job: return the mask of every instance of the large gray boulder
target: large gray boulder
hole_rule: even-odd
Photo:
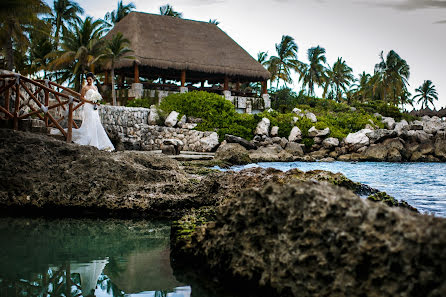
[[[373,144],[366,148],[366,149],[363,153],[363,155],[367,161],[377,161],[381,162],[386,160],[388,153],[388,149],[386,145],[379,143],[381,144]]]
[[[404,120],[400,120],[402,121],[396,123],[394,130],[397,132],[398,136],[402,136],[401,135],[404,131],[408,131],[410,127],[407,121],[403,119]]]
[[[157,110],[155,106],[151,104],[148,116],[148,124],[151,125],[156,125],[159,119],[159,115]]]
[[[264,135],[268,136],[269,134],[270,120],[267,118],[262,118],[262,119],[257,125],[255,132],[256,135]]]
[[[324,129],[320,130],[316,129],[313,125],[308,131],[308,135],[311,137],[324,137],[330,134],[330,129],[328,127]]]
[[[311,122],[315,123],[317,122],[317,118],[315,114],[310,112],[306,112],[305,115],[306,118],[310,119]]]
[[[241,145],[248,150],[256,149],[256,146],[252,143],[243,138],[237,136],[226,134],[225,137],[225,141],[228,143],[237,143]]]
[[[304,155],[304,152],[302,148],[302,145],[298,143],[294,142],[288,142],[285,147],[285,151],[286,151],[289,153],[294,156],[298,156],[300,157]]]
[[[203,151],[212,151],[218,146],[219,142],[218,135],[216,132],[212,132],[211,134],[207,136],[200,139],[200,143],[202,148],[203,148]]]
[[[423,131],[429,134],[431,134],[435,135],[437,132],[438,131],[443,130],[445,126],[445,123],[440,122],[442,121],[433,120],[429,120],[427,121],[423,121]]]
[[[382,117],[382,118],[381,122],[384,123],[387,128],[387,129],[392,130],[395,128],[395,124],[396,124],[394,119],[391,117]]]
[[[278,126],[274,126],[271,128],[270,135],[272,137],[276,137],[278,136],[279,128]]]
[[[410,130],[408,131],[403,133],[402,136],[403,137],[407,139],[411,142],[415,142],[422,143],[430,141],[433,135],[432,134],[428,134],[425,132],[421,130]]]
[[[279,145],[275,144],[273,145],[272,145],[260,147],[256,150],[253,150],[249,151],[249,155],[250,159],[254,162],[269,162],[280,161],[279,153],[283,151],[282,147]]]
[[[331,137],[324,139],[322,142],[322,146],[328,149],[331,149],[339,146],[339,140],[336,138]]]
[[[293,142],[300,141],[302,138],[302,133],[298,126],[294,126],[290,132],[288,139],[289,142]]]
[[[168,116],[165,121],[165,125],[169,127],[173,127],[177,124],[178,120],[178,117],[179,113],[175,111],[172,111]]]
[[[410,123],[410,130],[423,130],[424,126],[423,127],[423,122],[418,120],[416,120]]]
[[[357,132],[348,134],[346,138],[344,140],[345,145],[349,147],[351,148],[349,149],[357,149],[361,147],[366,146],[370,144],[370,140],[367,135],[367,133],[369,133],[373,131],[369,129],[363,129]]]
[[[437,297],[446,296],[446,252],[446,219],[415,214],[380,203],[362,199],[348,190],[321,182],[298,182],[288,185],[269,184],[261,189],[250,189],[241,193],[237,199],[231,199],[217,210],[216,219],[196,231],[187,249],[192,263],[205,263],[206,268],[221,279],[238,280],[272,296],[414,296]]]
[[[443,132],[443,137],[439,137],[437,136],[434,146],[435,151],[434,152],[435,156],[442,160],[442,161],[446,161],[446,138],[444,133]]]
[[[378,130],[374,130],[368,133],[366,133],[367,137],[370,139],[370,143],[377,143],[381,142],[386,139],[395,137],[397,136],[397,132],[393,130],[381,129],[376,129]]]
[[[242,165],[252,163],[251,158],[250,160],[248,150],[239,144],[237,143],[227,143],[224,141],[218,148],[215,154],[215,159],[229,164],[236,165]]]

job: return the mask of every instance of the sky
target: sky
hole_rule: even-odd
[[[271,55],[275,55],[275,44],[280,42],[283,35],[291,35],[298,46],[298,60],[308,63],[307,54],[308,49],[318,45],[326,49],[327,63],[332,66],[339,56],[353,69],[356,78],[363,71],[373,74],[375,64],[380,61],[379,56],[382,50],[385,56],[392,49],[410,65],[409,91],[414,95],[416,89],[426,80],[431,80],[435,86],[440,100],[434,102],[437,109],[446,107],[446,0],[271,0],[133,0],[137,11],[159,14],[159,7],[168,3],[173,6],[174,10],[183,13],[183,18],[202,21],[216,20],[220,22],[219,27],[256,59],[259,51],[264,51]],[[76,1],[83,7],[87,15],[102,19],[106,12],[116,9],[118,1],[101,0],[85,1]],[[301,88],[298,75],[294,74],[292,88],[297,92]],[[124,0],[124,4],[131,2]]]

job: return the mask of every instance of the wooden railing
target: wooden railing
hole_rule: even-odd
[[[85,101],[81,99],[81,94],[48,80],[33,80],[18,74],[4,74],[0,76],[0,93],[5,99],[3,105],[0,105],[0,112],[5,115],[0,117],[1,120],[13,120],[13,129],[18,130],[18,121],[32,116],[36,116],[45,122],[45,127],[56,127],[65,137],[67,142],[71,142],[72,138],[72,127],[79,128],[73,119],[73,112],[84,104]],[[48,111],[60,107],[66,112],[58,118]],[[67,120],[67,128],[66,130],[59,124],[66,118]],[[56,102],[50,104],[50,93],[55,98]],[[29,90],[31,85],[35,85],[35,91]],[[10,102],[14,102],[14,106],[11,106]],[[26,93],[29,98],[24,98]]]

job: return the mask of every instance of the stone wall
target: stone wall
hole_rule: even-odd
[[[212,151],[218,141],[218,136],[216,132],[205,132],[181,128],[175,128],[152,125],[148,125],[148,120],[150,109],[144,108],[136,108],[116,106],[110,106],[102,105],[99,109],[99,113],[104,127],[109,133],[115,141],[117,140],[123,143],[125,149],[146,150],[160,150],[163,139],[177,139],[182,141],[184,145],[182,150],[202,152]]]

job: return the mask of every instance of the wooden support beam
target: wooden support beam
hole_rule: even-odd
[[[9,113],[10,109],[10,99],[11,101],[10,94],[10,88],[6,89],[5,95],[4,99],[5,97],[5,108]]]
[[[0,107],[0,111],[6,114],[6,116],[11,117],[9,118],[14,118],[14,115],[12,114],[7,110],[1,106]]]
[[[16,93],[15,108],[14,115],[13,128],[14,130],[18,130],[18,115],[20,103],[20,85],[18,84],[16,84],[16,89],[15,87]]]
[[[224,80],[224,88],[225,92],[227,90],[229,90],[229,79],[227,75],[225,75]]]
[[[139,67],[138,63],[135,62],[134,65],[134,83],[138,83],[140,82],[139,79]]]
[[[68,114],[68,121],[67,134],[66,141],[67,143],[71,143],[72,139],[72,135],[73,111],[73,103],[72,101],[69,105]]]
[[[267,81],[262,81],[262,94],[267,94]]]
[[[49,91],[45,90],[44,92],[45,96],[45,100],[44,104],[47,108],[49,104]],[[47,127],[48,125],[48,114],[45,114],[45,123]]]
[[[182,70],[181,75],[181,87],[184,87],[185,86],[186,76],[186,70]]]
[[[240,81],[237,81],[236,84],[236,88],[235,86],[236,91],[239,91],[240,89]]]

